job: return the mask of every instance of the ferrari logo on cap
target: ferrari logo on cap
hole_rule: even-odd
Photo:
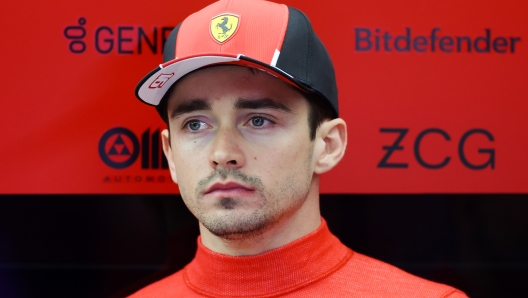
[[[237,15],[229,13],[223,13],[212,18],[211,23],[210,29],[211,35],[215,41],[221,44],[224,43],[234,36],[238,28],[240,17]]]

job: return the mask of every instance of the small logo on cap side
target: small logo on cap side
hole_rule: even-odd
[[[211,23],[210,30],[212,38],[217,42],[221,44],[229,40],[237,31],[240,19],[241,18],[237,15],[229,13],[223,13],[212,18]]]
[[[150,89],[161,88],[173,75],[174,77],[174,73],[166,74],[161,73],[150,85],[149,87]]]

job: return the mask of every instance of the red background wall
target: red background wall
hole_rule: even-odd
[[[349,147],[342,163],[322,179],[322,192],[330,193],[527,193],[528,187],[524,171],[528,166],[528,125],[525,115],[528,110],[527,35],[528,5],[526,1],[403,1],[333,1],[324,5],[319,1],[291,1],[286,4],[299,8],[309,16],[315,30],[327,47],[334,62],[338,81],[341,115],[349,125]],[[161,63],[162,28],[172,28],[186,16],[206,5],[211,1],[176,1],[153,4],[145,1],[122,1],[60,2],[55,0],[22,5],[16,2],[5,3],[0,15],[2,38],[1,54],[3,99],[0,120],[2,143],[0,147],[0,193],[21,194],[174,193],[178,191],[162,164],[161,156],[152,164],[152,152],[145,154],[142,134],[148,130],[151,135],[165,126],[153,109],[142,104],[134,97],[134,87],[141,77]],[[137,160],[125,168],[117,169],[106,164],[99,153],[99,144],[105,133],[115,127],[125,128],[138,138]],[[486,37],[486,30],[490,30],[490,51],[480,53],[474,47],[468,52],[464,43],[461,53],[444,41],[444,52],[440,47],[440,38],[465,36],[473,40]],[[489,132],[493,141],[481,133],[471,135],[464,144],[463,153],[470,165],[486,165],[493,150],[494,162],[479,170],[469,168],[460,158],[459,147],[462,136],[473,129]],[[117,136],[113,134],[103,142],[105,155],[118,164],[126,164],[131,155],[107,155]],[[430,42],[421,53],[414,46],[413,39],[420,35],[429,41],[434,27],[437,38],[433,52]],[[410,27],[410,51],[406,51],[406,38],[400,38],[400,52],[394,48],[393,39],[406,34]],[[378,35],[381,42],[378,52],[374,43],[368,52],[365,36],[366,29],[370,30],[372,43]],[[387,129],[406,133],[396,150],[382,163],[385,156],[400,134]],[[155,52],[138,34],[143,31],[152,43],[156,29]],[[447,157],[451,159],[445,167],[429,169],[422,164],[439,164]],[[129,151],[134,152],[133,137],[124,135],[123,140]],[[392,36],[389,44],[391,51],[385,49],[383,35],[386,31]],[[418,143],[420,133],[435,128],[436,132],[425,134]],[[486,40],[478,42],[479,49],[486,49]],[[407,164],[405,168],[393,168],[390,164]],[[143,154],[150,163],[142,168]],[[516,40],[513,52],[511,46],[512,38]],[[419,158],[414,149],[417,144]]]

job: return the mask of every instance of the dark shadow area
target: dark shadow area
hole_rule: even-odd
[[[25,195],[21,196],[3,195],[0,199],[0,297],[122,297],[183,267],[193,257],[198,233],[197,221],[187,209],[179,196],[159,195]],[[528,216],[528,195],[498,195],[321,195],[321,210],[332,231],[345,244],[357,252],[379,259],[424,278],[452,285],[464,291],[471,297],[528,297],[528,290],[524,285],[528,277]]]

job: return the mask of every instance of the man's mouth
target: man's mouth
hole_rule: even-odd
[[[204,193],[204,195],[211,195],[221,197],[234,197],[247,195],[254,192],[255,189],[236,182],[232,182],[222,183],[218,182],[211,185]]]

